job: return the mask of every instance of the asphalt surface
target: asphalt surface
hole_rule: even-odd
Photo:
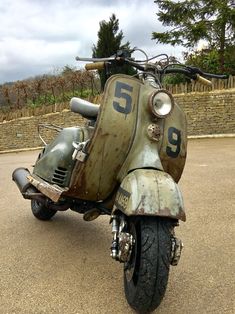
[[[35,219],[31,213],[29,201],[23,199],[11,179],[11,173],[15,167],[32,165],[38,152],[25,152],[0,155],[0,191],[1,195],[0,214],[0,313],[63,313],[67,314],[80,313],[134,313],[126,303],[123,290],[123,282],[122,265],[112,260],[109,255],[111,236],[108,217],[100,217],[93,222],[85,222],[81,215],[72,212],[58,213],[51,222],[42,222]],[[187,222],[181,224],[176,233],[183,241],[185,246],[179,265],[171,268],[167,292],[161,305],[154,313],[162,314],[179,313],[235,313],[235,283],[234,279],[235,263],[234,237],[235,229],[234,221],[235,199],[235,139],[206,139],[189,141],[188,158],[180,184],[187,210]]]

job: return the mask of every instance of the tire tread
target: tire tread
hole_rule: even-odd
[[[56,213],[57,211],[53,209],[48,208],[44,206],[40,203],[34,200],[32,200],[31,203],[31,209],[34,216],[38,219],[43,221],[47,221],[51,219]]]
[[[140,263],[138,278],[138,281],[136,285],[132,282],[127,282],[126,278],[124,273],[124,280],[125,292],[128,303],[136,310],[140,313],[147,313],[155,309],[160,303],[165,293],[167,284],[170,264],[171,242],[171,233],[172,221],[166,218],[152,217],[142,217],[139,222],[141,232]]]

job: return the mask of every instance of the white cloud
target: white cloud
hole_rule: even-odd
[[[72,65],[78,65],[74,59],[77,54],[81,56],[91,56],[91,46],[96,43],[100,20],[108,20],[112,13],[115,13],[120,22],[119,25],[123,31],[126,41],[129,40],[133,46],[137,46],[148,51],[151,55],[166,52],[170,54],[178,53],[178,50],[171,47],[156,46],[155,42],[151,40],[151,33],[155,30],[161,28],[156,15],[157,8],[153,1],[143,2],[139,0],[131,1],[111,1],[59,0],[55,1],[37,0],[32,1],[28,0],[1,0],[0,7],[0,19],[1,23],[0,34],[0,83],[7,81],[11,81],[26,78],[30,76],[46,73],[51,71],[56,67],[62,67],[67,64]]]

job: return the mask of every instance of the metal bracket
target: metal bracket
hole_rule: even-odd
[[[88,139],[87,141],[78,143],[74,142],[72,143],[74,144],[72,144],[75,149],[73,153],[72,158],[73,160],[77,160],[81,162],[85,162],[88,156],[88,155],[85,151],[87,145],[89,141]]]
[[[63,188],[54,184],[50,184],[34,174],[32,175],[28,175],[27,178],[29,182],[30,183],[38,190],[44,195],[51,199],[54,203],[58,202],[62,194],[63,193],[68,191],[68,188]]]
[[[129,261],[132,251],[132,249],[135,243],[134,237],[130,234],[126,232],[123,231],[126,223],[124,218],[122,216],[121,218],[115,215],[113,215],[112,214],[110,223],[112,223],[112,231],[113,237],[111,249],[111,257],[116,260],[122,263],[125,263]]]
[[[176,266],[178,263],[180,259],[181,253],[183,248],[183,244],[182,241],[174,236],[172,236],[171,239],[172,244],[171,257],[171,264],[172,266]]]
[[[42,128],[47,129],[54,130],[52,131],[60,132],[63,128],[53,124],[41,123],[39,123],[38,126],[38,133],[39,137],[45,146],[47,145],[47,143],[43,138],[41,134],[41,130]]]
[[[135,242],[133,236],[130,234],[126,232],[120,232],[119,235],[119,250],[118,259],[119,261],[124,263],[129,261],[132,251],[133,246]]]

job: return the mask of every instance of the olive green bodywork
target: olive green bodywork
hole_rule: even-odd
[[[71,128],[66,128],[61,131],[50,144],[47,145],[40,154],[34,168],[33,173],[37,176],[52,184],[56,184],[62,187],[67,187],[69,184],[73,168],[75,163],[72,159],[72,155],[74,150],[73,142],[80,142],[84,141],[84,133],[82,128],[74,127],[69,127]]]
[[[135,135],[136,122],[138,107],[139,93],[140,85],[142,85],[138,79],[123,75],[117,75],[111,77],[108,81],[105,88],[103,99],[101,106],[102,110],[98,116],[94,133],[87,148],[88,159],[84,162],[77,162],[74,169],[70,186],[70,190],[65,194],[72,197],[76,197],[82,199],[88,199],[93,201],[106,200],[118,184],[117,176],[127,156]],[[131,111],[127,114],[120,112],[126,106],[126,102],[125,98],[117,97],[117,85],[119,81],[124,86],[131,86],[132,91],[125,90],[125,94],[128,102],[131,98]],[[115,101],[119,104],[118,111],[114,108]]]
[[[62,187],[61,197],[69,197],[92,201],[103,201],[111,198],[114,204],[114,210],[118,209],[129,215],[138,214],[168,216],[179,219],[185,220],[182,198],[176,182],[178,182],[183,171],[186,157],[187,142],[186,129],[186,116],[176,103],[170,115],[165,118],[157,118],[152,112],[149,105],[150,97],[157,89],[149,83],[126,75],[116,75],[109,78],[106,84],[100,111],[92,134],[84,128],[65,128],[54,142],[47,147],[43,155],[36,164],[34,174],[52,184],[57,184]],[[86,159],[82,161],[71,159],[74,149],[73,142],[82,142],[90,138],[85,150]],[[54,168],[59,166],[68,170],[66,180],[61,184],[53,182]],[[118,208],[118,199],[121,189],[126,191],[131,195],[128,202],[128,207]],[[136,203],[142,199],[141,207]],[[53,199],[58,199],[58,194]]]
[[[182,196],[177,184],[174,181],[170,175],[162,171],[151,169],[137,169],[128,174],[123,180],[117,193],[113,209],[113,211],[120,210],[129,216],[134,215],[146,215],[169,216],[172,218],[179,219],[184,221],[186,220]]]
[[[183,171],[185,165],[187,153],[187,126],[186,115],[178,105],[176,102],[174,108],[170,115],[165,119],[158,119],[158,123],[161,129],[161,136],[158,147],[161,161],[164,171],[170,174],[177,183],[179,181]]]

